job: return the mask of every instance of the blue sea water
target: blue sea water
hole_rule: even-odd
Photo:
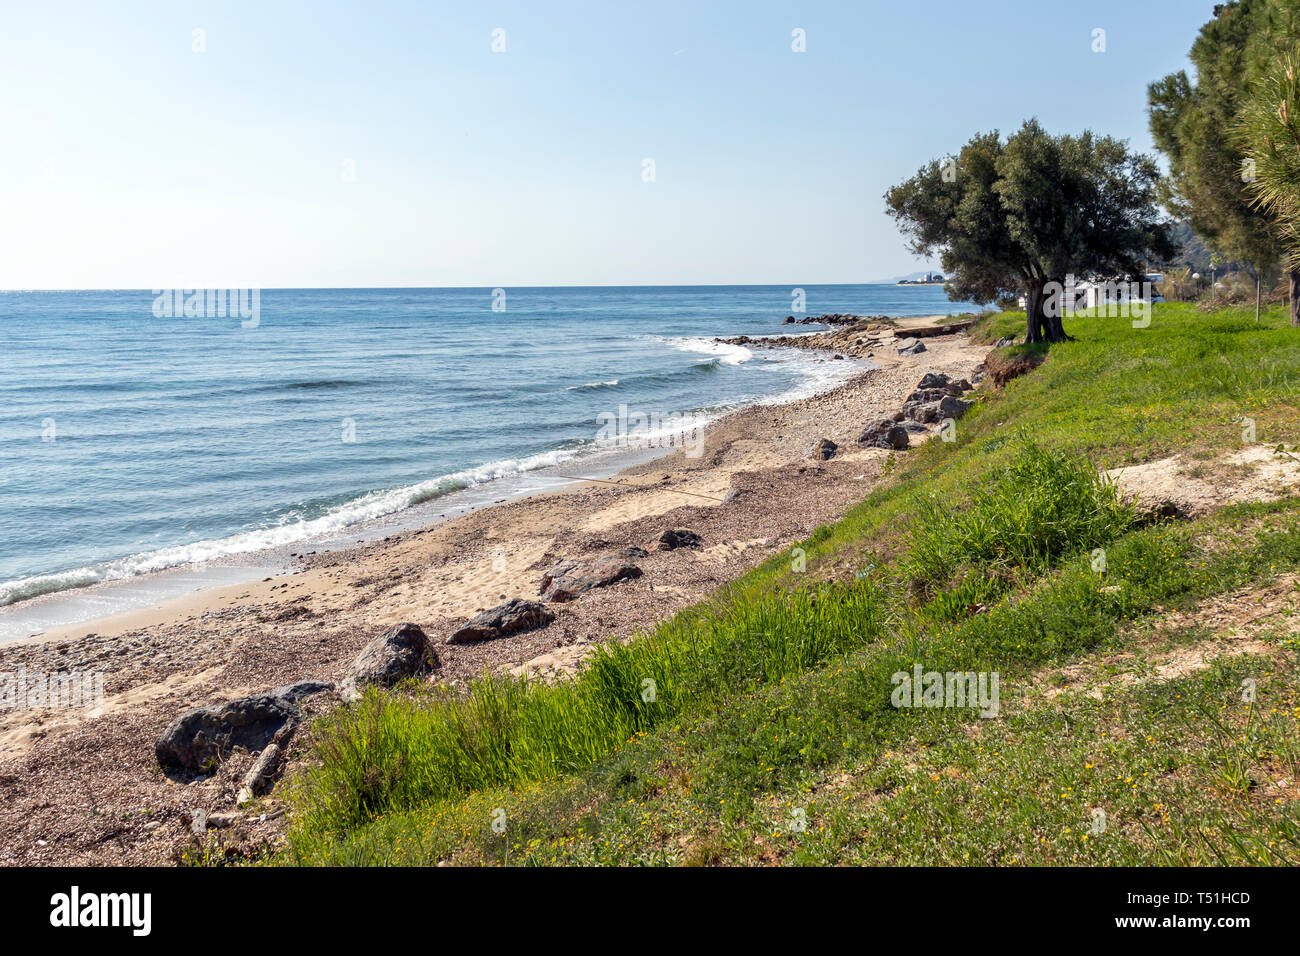
[[[263,290],[255,327],[237,317],[158,317],[154,291],[0,292],[0,607],[53,591],[306,541],[454,493],[544,469],[571,471],[610,449],[598,439],[598,417],[624,406],[650,414],[710,417],[750,404],[810,394],[845,377],[847,364],[797,350],[752,350],[712,343],[712,336],[789,334],[781,322],[793,307],[790,287],[507,288],[502,312],[489,289]],[[974,307],[948,301],[939,287],[806,286],[806,313],[846,312],[903,316],[964,311]]]

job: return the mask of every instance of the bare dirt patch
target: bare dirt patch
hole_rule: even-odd
[[[1275,501],[1295,494],[1300,483],[1300,458],[1275,451],[1268,446],[1253,445],[1213,462],[1194,461],[1181,455],[1107,471],[1105,475],[1116,483],[1122,495],[1133,501],[1139,509],[1146,511],[1164,511],[1184,517],[1194,517],[1231,504]]]
[[[1114,692],[1152,680],[1176,680],[1209,668],[1217,659],[1246,655],[1274,657],[1281,651],[1277,644],[1264,639],[1269,632],[1300,627],[1300,574],[1282,575],[1268,585],[1247,587],[1208,599],[1189,611],[1173,611],[1159,618],[1149,630],[1133,633],[1131,649],[1121,653],[1104,655],[1040,673],[1029,696],[1050,699],[1067,692],[1082,693],[1099,701]],[[1162,650],[1181,633],[1205,631],[1211,635],[1186,645]]]

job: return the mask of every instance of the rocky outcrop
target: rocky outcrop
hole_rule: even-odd
[[[870,316],[847,314],[823,314],[813,317],[795,318],[792,314],[786,317],[782,324],[823,325],[833,326],[842,325],[852,325],[860,322],[877,321],[889,321],[885,315],[876,315]]]
[[[239,747],[253,754],[265,750],[280,731],[299,720],[301,700],[333,689],[333,685],[317,681],[307,681],[221,704],[205,706],[188,711],[172,722],[155,743],[155,757],[163,769],[214,770],[227,755]]]
[[[535,629],[551,623],[556,615],[539,602],[515,598],[482,612],[469,621],[447,639],[446,644],[465,644],[496,639],[507,635]]]
[[[618,556],[608,556],[588,561],[567,559],[561,561],[543,574],[539,592],[545,601],[557,603],[571,601],[592,588],[606,587],[624,580],[640,577],[643,573],[639,566]]]
[[[953,380],[944,373],[931,372],[923,376],[906,399],[902,408],[903,418],[913,421],[930,424],[963,417],[970,404],[958,397],[973,387],[965,380]]]
[[[407,677],[438,667],[440,663],[431,641],[416,624],[404,623],[395,626],[370,642],[356,658],[351,669],[351,676],[357,685],[372,683],[384,686],[390,686]]]

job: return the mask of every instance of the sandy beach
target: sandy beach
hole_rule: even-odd
[[[214,775],[192,779],[166,776],[156,762],[153,743],[165,726],[185,710],[308,679],[339,682],[362,647],[384,629],[401,622],[415,622],[438,643],[441,666],[432,681],[463,682],[487,670],[535,674],[572,672],[595,642],[626,638],[675,613],[841,514],[874,487],[893,452],[856,443],[865,424],[896,412],[923,373],[938,371],[959,379],[975,377],[988,350],[959,333],[924,337],[926,352],[900,357],[893,326],[867,322],[802,339],[798,347],[824,349],[826,362],[862,358],[879,366],[826,393],[785,405],[750,407],[711,424],[699,458],[674,452],[600,481],[579,482],[563,489],[495,505],[444,522],[343,550],[299,555],[290,571],[255,583],[213,588],[158,605],[0,645],[0,671],[102,671],[106,701],[96,717],[74,709],[0,710],[0,862],[7,864],[171,864],[192,841],[192,810],[223,814],[220,842],[243,853],[275,840],[285,824],[276,792],[258,803],[257,815],[235,812],[235,794],[253,756],[236,752]],[[476,644],[443,645],[444,638],[476,613],[513,597],[536,598],[542,573],[559,560],[636,547],[642,575],[555,606],[554,623],[534,631]],[[657,551],[654,544],[665,529],[690,529],[702,538],[700,547]],[[840,447],[830,461],[809,457],[812,447],[826,437]],[[337,696],[314,698],[315,710],[337,705]],[[300,734],[289,762],[303,758]]]

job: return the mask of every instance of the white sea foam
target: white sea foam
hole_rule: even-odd
[[[870,368],[875,367],[873,363],[850,359],[836,360],[826,357],[824,353],[811,353],[797,349],[774,350],[772,354],[779,356],[779,360],[790,364],[803,376],[802,380],[784,392],[757,400],[753,404],[762,406],[783,404],[814,396],[837,388],[854,376]]]
[[[661,340],[678,349],[713,356],[719,364],[732,366],[741,365],[753,358],[753,353],[744,346],[729,344],[702,337],[666,337]]]
[[[570,461],[599,446],[594,441],[585,446],[576,446],[514,459],[501,460],[391,490],[366,493],[313,519],[286,517],[275,525],[220,538],[143,552],[81,568],[0,583],[0,608],[44,594],[157,572],[184,565],[195,564],[282,547],[309,538],[324,537],[352,525],[383,517],[462,489]]]

